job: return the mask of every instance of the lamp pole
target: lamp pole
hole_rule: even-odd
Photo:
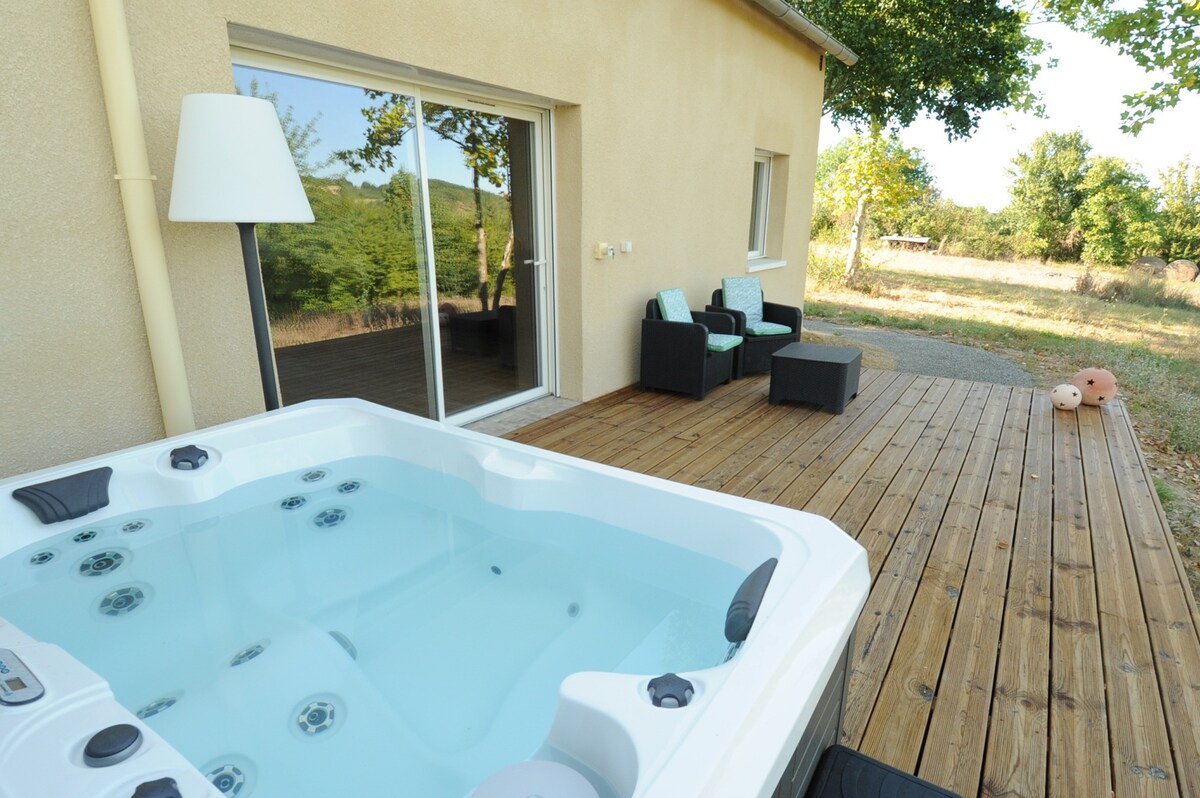
[[[281,408],[281,403],[276,376],[264,287],[254,222],[237,222],[239,231],[259,368],[266,410],[275,410]]]

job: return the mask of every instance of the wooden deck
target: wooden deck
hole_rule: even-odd
[[[769,406],[765,376],[733,382],[698,402],[679,396],[626,389],[524,428],[509,437],[526,443],[699,486],[815,512],[832,519],[868,549],[873,586],[857,629],[842,740],[849,746],[966,796],[1200,796],[1200,643],[1195,605],[1125,408],[1119,403],[1071,412],[1054,412],[1045,394],[1026,389],[880,371],[864,371],[860,394],[840,417],[798,405]]]

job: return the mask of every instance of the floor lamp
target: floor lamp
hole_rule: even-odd
[[[259,366],[267,411],[281,407],[276,376],[255,227],[257,223],[310,223],[315,220],[273,105],[268,100],[232,94],[191,94],[183,98],[168,219],[178,222],[216,222],[235,223],[239,229]]]

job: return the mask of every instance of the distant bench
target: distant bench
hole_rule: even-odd
[[[880,241],[886,242],[889,247],[905,249],[916,251],[927,251],[931,239],[927,237],[903,236],[890,235],[880,237]]]

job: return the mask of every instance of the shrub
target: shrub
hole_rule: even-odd
[[[1078,277],[1073,289],[1074,293],[1087,296],[1092,296],[1107,302],[1120,302],[1148,307],[1194,310],[1200,308],[1184,289],[1172,285],[1162,279],[1146,274],[1136,273],[1122,278],[1107,280],[1097,278],[1089,268]]]

